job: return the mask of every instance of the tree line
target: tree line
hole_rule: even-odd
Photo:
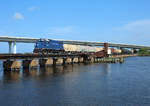
[[[149,50],[146,48],[141,48],[140,50],[139,48],[138,55],[141,56],[150,56],[150,50]]]

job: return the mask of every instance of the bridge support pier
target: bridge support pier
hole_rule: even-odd
[[[66,60],[66,64],[71,64],[72,62],[72,58],[67,58]]]
[[[84,61],[83,57],[79,57],[78,60],[79,63],[83,63],[83,59]]]
[[[74,58],[73,59],[73,63],[78,63],[78,58],[76,57]]]
[[[23,60],[22,65],[24,70],[25,69],[29,69],[29,65],[31,61],[32,60]]]
[[[38,62],[34,59],[30,60],[23,60],[23,64],[21,65],[23,65],[23,69],[28,69],[30,68],[28,67],[33,68],[38,66]]]
[[[39,63],[40,67],[45,67],[46,65],[46,63],[47,59],[39,59]]]
[[[85,57],[84,59],[84,63],[93,63],[94,62],[94,58],[92,57]]]
[[[19,61],[15,60],[11,61],[13,60],[7,60],[3,62],[3,65],[4,71],[8,71],[15,70],[19,70],[21,65]]]
[[[90,60],[91,63],[94,63],[94,57],[91,57]]]
[[[52,66],[53,64],[53,59],[52,58],[48,58],[46,62],[46,66]]]
[[[12,42],[8,42],[9,48],[9,53],[13,52],[12,51]]]
[[[63,58],[53,58],[53,64],[54,66],[58,65],[62,65],[64,61],[63,62]]]
[[[97,63],[98,62],[98,58],[94,58],[94,62]]]
[[[49,66],[53,65],[53,59],[51,58],[47,58],[49,59],[39,59],[40,68],[41,67]]]
[[[16,42],[13,42],[14,50],[14,54],[16,54]]]
[[[84,63],[88,63],[91,62],[90,57],[86,56],[84,58],[83,56],[83,61]]]
[[[67,64],[66,63],[67,58],[63,58],[63,65]]]

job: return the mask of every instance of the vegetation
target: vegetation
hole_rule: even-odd
[[[140,57],[141,56],[150,56],[150,51],[149,50],[145,48],[141,48],[138,53]]]

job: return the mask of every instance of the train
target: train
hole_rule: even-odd
[[[61,41],[54,40],[48,39],[40,39],[36,41],[35,46],[33,52],[34,53],[42,53],[46,54],[53,53],[93,53],[98,52],[103,50],[103,48],[90,46],[84,45],[79,45],[65,44]]]
[[[53,53],[52,54],[56,53],[65,54],[63,53],[73,54],[77,53],[89,55],[97,57],[105,57],[113,55],[126,54],[124,53],[128,54],[130,53],[129,51],[125,49],[121,50],[120,49],[108,48],[108,44],[106,43],[104,43],[104,48],[100,47],[97,47],[85,45],[76,45],[68,44],[64,44],[63,41],[60,41],[48,39],[40,39],[36,41],[35,46],[33,52],[34,53],[49,54]]]

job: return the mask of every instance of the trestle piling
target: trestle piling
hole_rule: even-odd
[[[117,57],[108,57],[100,58],[89,56],[76,56],[78,55],[72,56],[73,55],[67,56],[63,56],[65,55],[59,56],[54,56],[49,57],[47,56],[42,58],[42,56],[36,56],[32,55],[28,56],[26,55],[25,54],[26,58],[20,55],[18,57],[16,53],[16,59],[14,54],[13,57],[14,55],[13,59],[8,57],[7,59],[3,59],[3,67],[5,71],[18,70],[21,68],[21,64],[23,68],[23,69],[27,69],[37,67],[39,66],[42,67],[64,65],[78,63],[114,63],[118,62],[122,63],[124,62],[124,58],[120,57],[119,58]],[[20,58],[23,57],[23,59]]]

